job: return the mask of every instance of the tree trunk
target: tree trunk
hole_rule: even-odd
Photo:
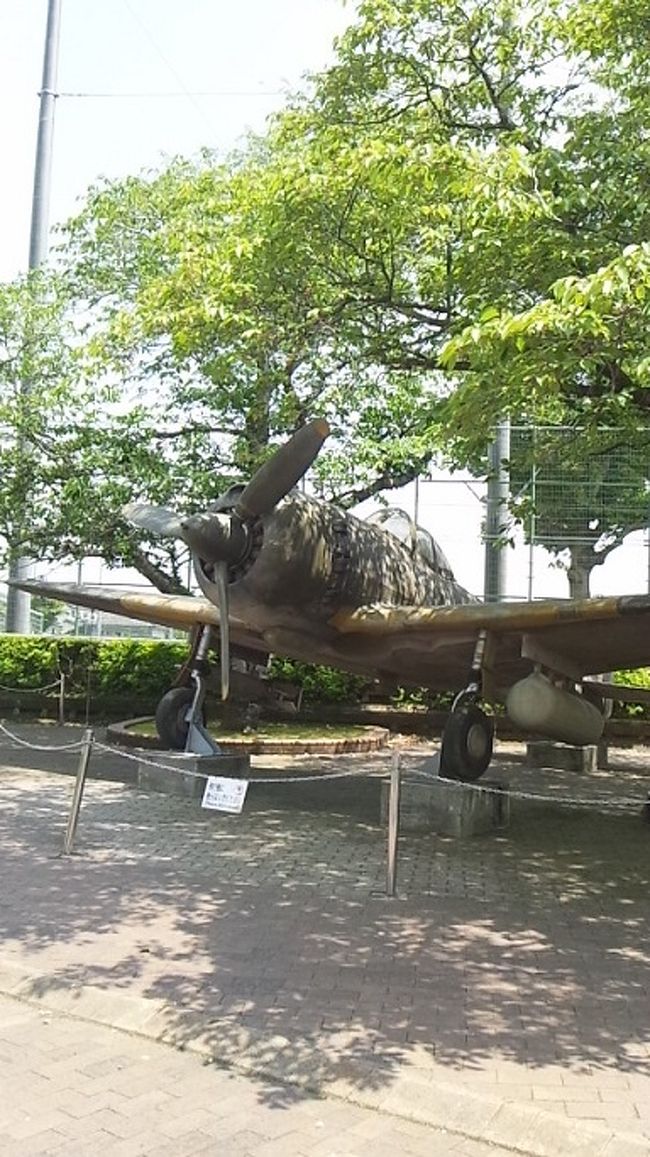
[[[567,570],[571,599],[589,598],[590,594],[590,576],[595,563],[593,552],[572,548],[570,565]]]
[[[185,595],[190,593],[187,587],[150,560],[143,551],[136,548],[129,559],[128,563],[162,593],[166,594]]]

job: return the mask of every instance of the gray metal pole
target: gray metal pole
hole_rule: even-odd
[[[54,124],[61,17],[61,0],[48,0],[47,18],[39,115],[32,202],[29,254],[29,270],[37,268],[47,256],[48,248],[49,214]],[[30,634],[31,596],[25,592],[8,587],[5,630],[9,633]],[[31,569],[30,561],[14,554],[10,559],[9,578],[15,581],[29,577]],[[26,392],[31,384],[26,382],[23,387]]]
[[[531,472],[531,502],[532,506],[529,524],[529,546],[528,601],[533,601],[535,574],[535,565],[534,554],[536,543],[536,538],[537,516],[536,512],[537,494],[537,468],[536,461],[533,461]]]
[[[33,190],[29,258],[29,269],[37,268],[46,258],[48,250],[49,217],[55,106],[57,95],[58,62],[61,18],[61,0],[48,0],[47,24],[44,54],[42,84],[40,95],[40,107]]]
[[[74,840],[83,796],[89,762],[94,739],[94,735],[92,729],[87,729],[84,733],[75,782],[71,807],[64,838],[63,854],[68,855],[72,853]]]
[[[60,673],[58,700],[58,721],[59,725],[63,725],[65,722],[65,702],[66,682],[65,673],[62,669]]]
[[[395,897],[396,887],[399,825],[400,787],[400,752],[393,752],[389,785],[388,816],[387,874],[386,889],[387,896]]]
[[[508,420],[499,423],[495,431],[495,437],[489,448],[489,472],[487,490],[485,547],[484,596],[486,602],[496,602],[502,600],[506,591],[506,574],[507,552],[502,543],[504,530],[508,522],[508,503],[510,484],[508,463],[510,455],[510,424]]]

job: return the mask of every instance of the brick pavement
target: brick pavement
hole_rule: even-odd
[[[167,1036],[230,1063],[242,1064],[478,1137],[526,1142],[531,1152],[579,1153],[582,1137],[590,1154],[612,1134],[626,1135],[625,1154],[650,1133],[650,1037],[648,1033],[648,831],[635,815],[619,817],[521,804],[508,834],[465,842],[409,836],[401,844],[399,900],[384,898],[384,837],[377,825],[377,783],[257,789],[241,817],[214,816],[185,801],[144,794],[115,783],[90,783],[80,822],[78,856],[57,859],[71,788],[62,777],[16,768],[18,754],[5,748],[0,783],[0,985],[57,1008]],[[624,791],[644,790],[643,769],[628,766]],[[530,777],[530,785],[561,791],[561,776]],[[521,772],[512,760],[507,773],[514,781]],[[597,781],[614,791],[615,775]]]
[[[439,1155],[453,1157],[509,1157],[506,1150],[478,1144],[423,1125],[332,1100],[316,1098],[290,1086],[248,1078],[206,1064],[195,1057],[119,1032],[0,997],[0,1151],[4,1157],[36,1157],[41,1154],[86,1157],[89,1153],[110,1157],[217,1155],[223,1157],[379,1157]]]

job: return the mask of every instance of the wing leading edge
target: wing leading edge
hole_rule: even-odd
[[[362,608],[335,616],[332,623],[341,634],[351,640],[355,636],[388,640],[413,652],[425,653],[435,638],[449,644],[456,640],[466,652],[468,639],[485,629],[495,640],[494,662],[497,672],[501,663],[510,678],[537,659],[544,664],[544,655],[557,660],[558,670],[566,669],[579,678],[585,675],[650,665],[650,594],[567,601],[543,601],[532,603],[467,604],[458,606],[429,608],[380,606]]]
[[[138,592],[133,590],[117,588],[108,591],[106,587],[100,586],[68,584],[55,584],[43,581],[34,580],[11,584],[33,594],[68,603],[178,629],[191,629],[194,625],[204,624],[219,627],[219,610],[205,598],[149,592]]]

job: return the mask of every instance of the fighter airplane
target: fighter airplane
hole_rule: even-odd
[[[603,673],[650,664],[650,595],[559,601],[481,603],[456,581],[439,544],[399,510],[365,521],[295,488],[315,459],[330,429],[322,418],[303,426],[243,485],[233,486],[204,512],[185,517],[165,508],[131,503],[123,512],[134,526],[150,534],[181,539],[190,549],[201,596],[107,590],[101,587],[28,581],[15,584],[36,594],[168,626],[192,630],[193,643],[182,683],[163,696],[156,715],[160,735],[170,747],[188,750],[211,750],[202,722],[209,654],[218,635],[223,699],[228,697],[231,644],[256,655],[273,653],[377,677],[383,681],[457,692],[443,733],[441,774],[476,781],[490,765],[495,721],[489,708],[501,702],[518,727],[572,744],[594,743],[601,736],[611,684],[597,680]],[[616,687],[615,698],[639,698],[639,692]]]

